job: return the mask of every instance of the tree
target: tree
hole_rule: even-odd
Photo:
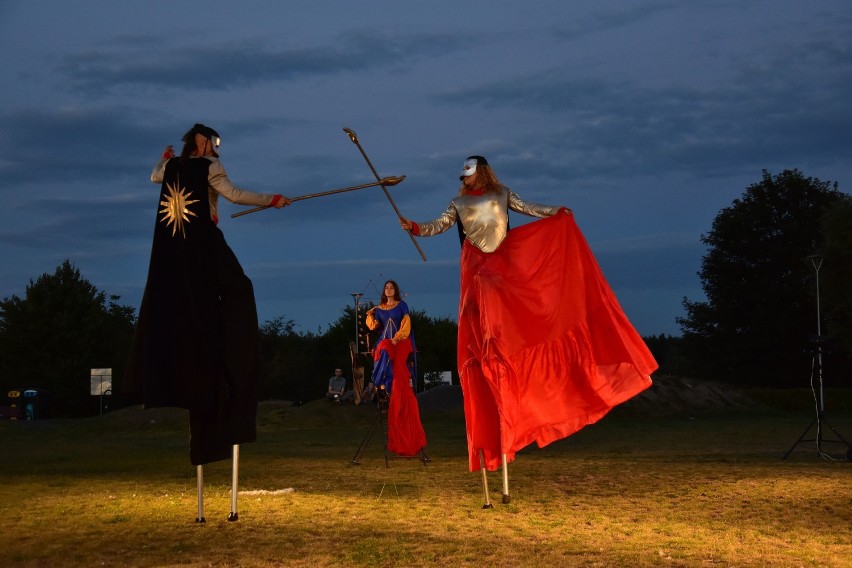
[[[53,274],[44,274],[27,285],[24,298],[13,295],[0,302],[0,383],[5,391],[12,388],[27,387],[45,388],[51,395],[58,415],[82,415],[90,413],[95,408],[90,393],[90,373],[92,368],[113,368],[113,390],[117,391],[126,362],[135,322],[134,309],[117,303],[118,296],[109,297],[83,278],[69,260],[65,260]]]
[[[446,317],[431,318],[424,311],[413,310],[411,316],[418,356],[418,391],[425,389],[425,375],[445,371],[452,371],[456,378],[454,382],[458,385],[457,364],[457,344],[458,328],[457,323]]]
[[[294,321],[281,316],[261,325],[261,347],[264,364],[261,388],[261,398],[275,397],[295,401],[306,401],[323,397],[328,385],[328,380],[335,368],[342,368],[352,387],[350,345],[355,339],[355,309],[347,305],[341,311],[340,317],[323,333],[296,333]],[[417,349],[418,373],[418,390],[422,390],[425,373],[446,370],[456,370],[456,356],[457,324],[446,318],[430,318],[425,312],[413,310],[410,315]],[[372,369],[372,358],[368,355],[361,357],[360,362],[365,364],[365,379],[369,380]],[[373,304],[366,304],[358,313],[362,323],[366,312]],[[375,346],[376,333],[372,332],[369,345]],[[366,332],[366,327],[362,325],[361,330]]]
[[[848,357],[852,358],[852,198],[846,196],[826,213],[822,221],[825,240],[822,251],[823,263],[820,271],[821,307],[825,317],[826,329],[824,335]]]
[[[655,374],[663,375],[688,376],[691,374],[692,368],[688,360],[684,357],[683,349],[684,337],[677,337],[666,334],[647,336],[642,338],[655,359],[658,363],[659,367]]]
[[[282,316],[266,322],[260,326],[262,360],[264,365],[261,379],[260,398],[281,398],[287,400],[304,402],[322,397],[326,391],[329,379],[335,368],[342,368],[348,377],[351,366],[348,343],[354,334],[354,308],[345,307],[337,321],[331,324],[325,333],[295,332],[296,323]]]
[[[786,170],[775,176],[764,170],[761,182],[749,186],[743,196],[716,216],[710,232],[700,239],[710,248],[703,258],[699,274],[707,301],[683,301],[687,316],[678,320],[683,332],[684,344],[697,368],[714,377],[744,384],[786,385],[800,384],[809,374],[809,341],[816,332],[814,299],[813,270],[807,258],[823,247],[822,217],[842,201],[844,195],[838,191],[837,185],[807,177],[797,170]]]
[[[288,369],[288,354],[295,349],[290,346],[298,340],[298,335],[295,331],[295,321],[286,319],[283,315],[263,323],[260,327],[260,345],[262,366],[259,399],[277,398],[293,399],[285,381]]]

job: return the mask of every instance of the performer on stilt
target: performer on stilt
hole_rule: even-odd
[[[471,156],[464,161],[459,193],[440,217],[424,224],[403,219],[400,226],[415,235],[425,237],[442,233],[457,223],[462,241],[458,341],[458,367],[464,399],[470,470],[503,468],[503,502],[509,502],[507,464],[524,447],[535,441],[540,447],[567,436],[603,417],[610,409],[651,386],[650,375],[658,365],[625,316],[577,226],[570,208],[529,203],[501,183],[483,156]],[[509,230],[508,210],[543,219]]]
[[[426,437],[420,419],[419,406],[411,385],[415,375],[407,362],[414,352],[411,330],[411,322],[407,303],[401,299],[399,288],[395,281],[389,280],[385,283],[380,304],[366,312],[366,325],[371,330],[380,330],[374,353],[374,365],[372,381],[379,400],[389,396],[388,417],[388,450],[402,456],[414,456],[421,452],[426,444]]]
[[[178,158],[169,145],[152,171],[151,181],[161,185],[160,196],[147,281],[139,313],[131,355],[124,381],[126,395],[147,407],[178,407],[190,410],[190,462],[199,467],[199,512],[201,508],[201,465],[233,457],[235,486],[238,444],[256,441],[256,415],[260,366],[259,333],[253,286],[217,226],[219,195],[236,204],[281,207],[291,204],[283,195],[268,195],[241,190],[232,184],[218,158],[219,134],[204,124],[195,124],[183,137],[184,146]],[[234,488],[232,516],[236,517]]]

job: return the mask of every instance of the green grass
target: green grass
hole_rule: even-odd
[[[651,417],[617,409],[602,421],[544,449],[528,448],[510,466],[511,504],[500,503],[500,475],[489,473],[494,509],[484,510],[479,474],[467,471],[464,419],[460,411],[423,412],[431,464],[406,459],[385,463],[379,438],[372,440],[358,466],[349,463],[374,418],[373,409],[316,402],[296,408],[271,402],[261,404],[258,442],[241,446],[240,490],[247,491],[294,489],[288,494],[240,494],[238,522],[230,522],[230,461],[205,466],[205,524],[196,523],[195,469],[188,461],[188,425],[183,411],[127,409],[89,420],[0,423],[0,509],[4,522],[0,566],[794,566],[852,566],[852,463],[819,459],[814,442],[799,443],[787,460],[780,459],[813,419],[807,391],[785,394],[755,391],[751,395],[762,402],[751,411],[721,414]],[[848,390],[832,399],[830,421],[847,440],[852,436],[852,407]],[[826,445],[838,456],[841,445]]]

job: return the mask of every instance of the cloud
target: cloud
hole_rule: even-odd
[[[142,163],[140,156],[153,145],[157,135],[156,128],[144,122],[137,112],[122,106],[97,107],[91,106],[70,106],[57,108],[28,106],[0,113],[0,153],[4,158],[0,166],[0,174],[7,185],[67,184],[87,180],[105,185],[128,180],[140,169],[149,171],[153,163]]]
[[[68,78],[74,87],[84,93],[101,95],[124,87],[206,91],[240,89],[271,81],[291,81],[313,77],[369,71],[392,67],[403,67],[457,50],[470,41],[458,35],[438,32],[395,34],[368,29],[344,32],[324,45],[302,45],[286,48],[273,47],[275,40],[227,41],[184,44],[177,42],[153,42],[148,38],[139,38],[139,43],[128,43],[122,52],[96,50],[66,55],[56,70]],[[168,47],[150,48],[165,43]],[[215,72],[211,72],[211,64],[215,64]]]
[[[256,3],[249,10],[216,0],[205,10],[174,4],[85,3],[53,6],[51,19],[24,2],[4,11],[0,73],[8,100],[0,114],[0,180],[4,193],[0,242],[6,262],[1,274],[4,293],[21,290],[26,281],[70,258],[96,286],[136,304],[145,278],[159,189],[146,178],[165,144],[180,145],[180,136],[196,121],[213,125],[223,136],[223,162],[236,185],[255,191],[297,195],[372,181],[372,173],[339,128],[354,127],[381,175],[409,175],[405,182],[390,191],[403,213],[421,221],[438,216],[455,193],[461,159],[474,152],[487,155],[501,179],[528,201],[569,205],[624,307],[644,333],[669,332],[683,296],[699,296],[700,234],[709,229],[714,214],[768,170],[797,167],[808,175],[849,183],[852,120],[852,13],[847,2],[828,0],[812,6],[789,0],[678,2],[672,0],[533,3],[523,8],[479,1],[463,9],[446,0],[420,4],[320,4]],[[362,190],[230,220],[242,207],[222,202],[220,227],[255,285],[262,320],[285,312],[309,329],[328,323],[356,292],[386,278],[395,278],[410,294],[412,307],[440,315],[455,315],[458,297],[458,241],[454,233],[418,241],[430,260],[422,263],[380,191]]]
[[[710,86],[663,85],[631,88],[607,78],[571,78],[559,69],[550,69],[508,82],[496,82],[444,91],[434,97],[439,102],[464,107],[481,107],[498,114],[521,108],[525,114],[541,113],[551,116],[551,129],[524,141],[524,152],[501,162],[508,166],[559,176],[566,170],[581,178],[604,170],[610,175],[644,174],[663,171],[686,171],[715,175],[739,172],[756,164],[798,163],[803,160],[819,162],[824,155],[852,151],[852,139],[842,134],[852,129],[852,108],[848,104],[852,91],[852,42],[839,40],[820,42],[803,54],[793,46],[763,62],[760,68],[743,63],[726,80]]]

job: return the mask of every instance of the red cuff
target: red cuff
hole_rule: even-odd
[[[272,200],[269,204],[268,206],[270,207],[274,207],[280,202],[282,198],[282,194],[278,194],[274,195]]]
[[[420,230],[418,224],[412,221],[411,233],[417,236],[421,235],[420,234]]]
[[[169,149],[168,149],[162,154],[161,159],[166,160],[170,159],[172,156],[172,151]]]

